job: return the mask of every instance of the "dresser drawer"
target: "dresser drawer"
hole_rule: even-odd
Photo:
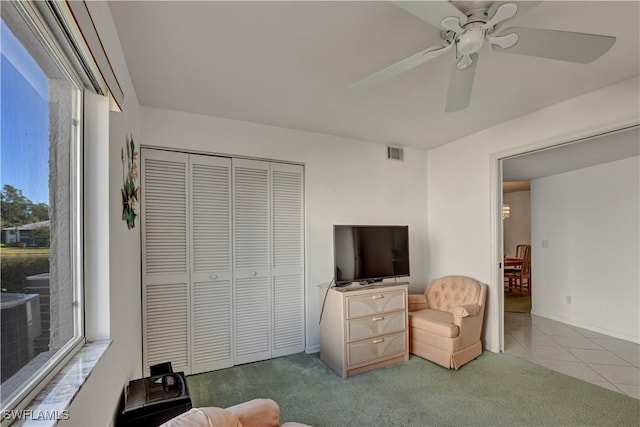
[[[406,332],[403,332],[395,334],[383,336],[347,344],[347,362],[348,366],[352,366],[364,363],[390,358],[394,356],[406,354]]]
[[[347,320],[347,341],[351,342],[393,333],[406,331],[406,311],[400,311],[374,315],[355,319]]]
[[[406,303],[406,293],[401,290],[397,291],[392,291],[369,293],[362,295],[346,296],[346,314],[347,318],[352,318],[376,314],[386,311],[404,310]]]

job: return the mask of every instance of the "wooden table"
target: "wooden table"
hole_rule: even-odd
[[[505,258],[503,262],[504,268],[509,267],[521,267],[523,263],[524,260],[521,258]]]
[[[524,259],[520,258],[514,258],[504,258],[503,265],[505,276],[504,278],[508,280],[508,291],[511,292],[513,287],[515,287],[518,280],[515,275],[518,270],[522,268]],[[521,281],[520,283],[520,292],[522,293]],[[509,271],[506,269],[509,268]]]

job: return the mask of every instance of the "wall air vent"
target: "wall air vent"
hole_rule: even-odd
[[[403,161],[404,157],[404,152],[403,148],[388,146],[387,147],[387,157],[388,159],[397,160]]]

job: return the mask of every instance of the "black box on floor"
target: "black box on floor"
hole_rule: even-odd
[[[163,362],[165,363],[161,363],[149,366],[150,372],[150,376],[153,376],[173,373],[172,364],[171,362]]]
[[[130,381],[125,393],[124,407],[119,417],[118,426],[127,426],[156,427],[166,421],[192,408],[192,404],[185,377],[183,372],[157,375]]]

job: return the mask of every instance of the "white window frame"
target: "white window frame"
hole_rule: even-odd
[[[2,3],[2,8],[15,7],[17,12],[34,34],[45,47],[60,70],[77,91],[73,101],[73,110],[74,124],[72,133],[74,142],[70,148],[69,192],[71,209],[69,213],[70,251],[72,259],[73,303],[73,337],[44,364],[23,386],[21,391],[13,396],[10,400],[2,400],[2,411],[24,409],[29,403],[50,381],[81,348],[85,343],[84,318],[84,301],[83,260],[84,256],[83,233],[83,171],[82,167],[83,151],[83,127],[82,116],[84,97],[82,80],[77,73],[68,56],[55,37],[56,29],[50,27],[55,18],[45,16],[46,10],[43,3],[39,4],[23,1],[11,1]],[[8,425],[12,420],[3,420],[2,425]]]

